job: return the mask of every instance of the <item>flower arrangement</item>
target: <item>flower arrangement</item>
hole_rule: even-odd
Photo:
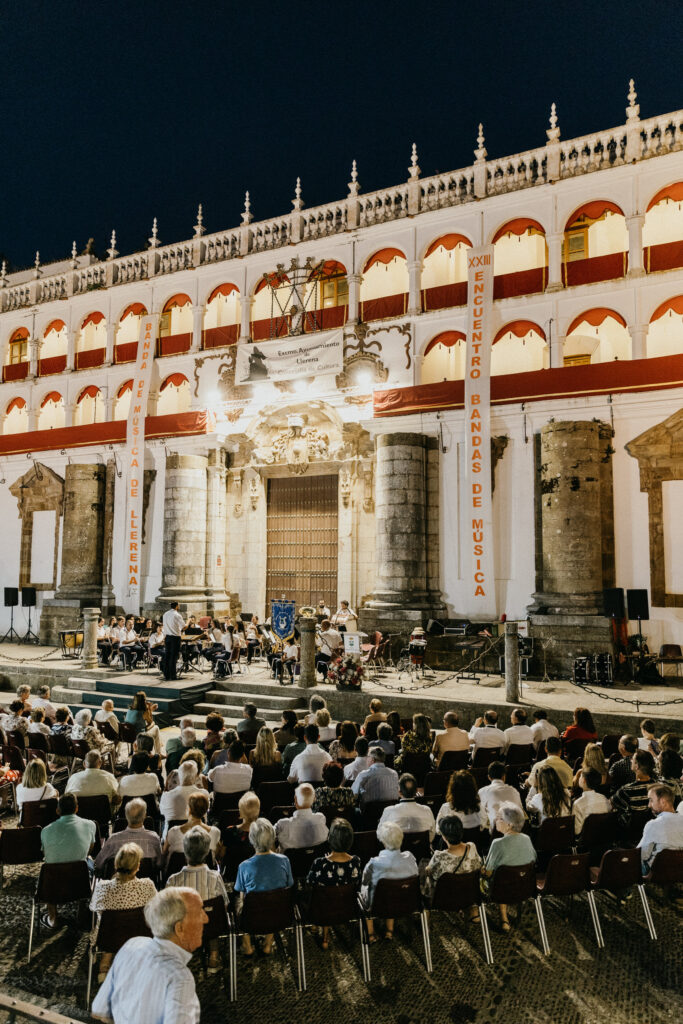
[[[361,663],[352,656],[347,656],[338,658],[329,665],[327,676],[327,681],[336,685],[337,690],[360,690],[364,673],[364,669]]]

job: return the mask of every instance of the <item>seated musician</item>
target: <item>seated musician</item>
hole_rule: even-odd
[[[115,664],[118,659],[119,653],[119,646],[122,632],[125,636],[125,616],[119,615],[110,626],[109,635],[112,647],[112,652],[111,663]]]
[[[206,647],[203,652],[204,657],[211,662],[214,663],[217,657],[224,652],[223,635],[223,627],[219,620],[215,618],[211,620],[208,630],[208,635],[212,645]]]
[[[321,623],[321,630],[319,634],[320,644],[320,648],[316,654],[316,669],[321,672],[324,680],[326,680],[328,668],[330,663],[337,655],[343,644],[342,636],[340,632],[332,626],[328,618]]]
[[[124,623],[123,630],[119,630],[119,655],[126,669],[130,671],[134,669],[136,664],[144,655],[144,647],[140,642],[137,634],[134,628],[134,620],[131,615]]]
[[[333,617],[332,622],[340,632],[356,632],[358,628],[357,614],[350,607],[348,600],[341,600],[339,608]]]
[[[98,620],[97,631],[97,645],[98,651],[102,665],[108,665],[112,652],[112,645],[110,637],[110,631],[109,627],[105,625],[104,618],[100,617]]]
[[[321,596],[316,609],[316,616],[318,624],[322,624],[324,620],[330,619],[331,611]]]
[[[232,656],[233,638],[235,628],[231,622],[226,627],[221,639],[221,650],[215,655],[213,666],[214,674],[217,679],[223,679],[227,676],[232,676],[232,667],[230,660]]]
[[[150,635],[148,641],[148,647],[151,660],[158,668],[164,653],[164,640],[163,627],[161,623],[157,623],[156,629]]]
[[[274,677],[284,685],[284,669],[286,668],[290,678],[290,683],[293,683],[295,668],[299,655],[299,649],[294,637],[290,637],[285,643],[280,656],[276,656],[273,662],[273,669]]]
[[[196,662],[201,652],[201,641],[208,638],[206,631],[199,626],[195,615],[191,615],[188,619],[187,623],[183,631],[182,640],[182,654],[186,672],[188,671],[190,662]]]

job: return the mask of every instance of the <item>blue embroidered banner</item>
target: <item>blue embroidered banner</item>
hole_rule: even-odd
[[[279,601],[271,600],[271,627],[273,631],[280,639],[285,640],[292,636],[294,632],[294,628],[296,601],[279,600]]]

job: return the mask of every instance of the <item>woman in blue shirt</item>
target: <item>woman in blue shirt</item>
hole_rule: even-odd
[[[536,852],[529,836],[522,833],[526,819],[522,810],[515,803],[505,802],[498,809],[495,825],[497,830],[502,833],[502,837],[493,840],[485,863],[483,874],[490,878],[499,867],[533,865],[536,860]],[[511,930],[507,913],[507,905],[499,903],[502,931],[507,933]]]
[[[149,702],[144,691],[138,691],[133,698],[130,709],[126,712],[125,723],[133,725],[138,733],[146,732],[153,740],[155,753],[161,755],[161,745],[159,727],[154,723],[153,712],[158,708],[157,704]]]
[[[274,853],[276,837],[273,825],[266,818],[259,818],[251,824],[249,831],[249,840],[255,851],[255,855],[239,865],[233,891],[241,894],[274,890],[293,887],[294,882],[289,859],[285,855]],[[249,957],[255,953],[251,936],[245,933],[243,937],[243,952]],[[265,935],[263,949],[264,954],[269,955],[272,951],[273,933]]]

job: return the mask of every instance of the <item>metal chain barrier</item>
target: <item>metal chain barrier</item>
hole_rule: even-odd
[[[615,695],[602,692],[594,689],[588,685],[576,683],[574,680],[569,680],[571,684],[583,691],[591,694],[605,700],[612,701],[619,704],[629,704],[634,706],[638,712],[641,707],[661,707],[665,706],[683,704],[683,698],[675,698],[668,700],[645,701],[625,698]]]
[[[53,648],[43,655],[35,657],[19,658],[13,657],[0,651],[0,662],[5,660],[17,663],[37,662],[46,660],[61,649],[58,646]]]
[[[425,681],[423,675],[421,683],[417,684],[417,679],[411,684],[403,686],[400,682],[396,685],[392,685],[382,682],[376,678],[372,679],[373,684],[387,690],[403,692],[405,691],[414,692],[441,686],[451,680],[460,678],[465,674],[473,671],[475,666],[504,642],[504,635],[494,638],[490,638],[489,643],[465,665],[460,668],[455,672],[448,673],[442,678]],[[426,670],[435,672],[440,670],[431,670],[427,668]]]

